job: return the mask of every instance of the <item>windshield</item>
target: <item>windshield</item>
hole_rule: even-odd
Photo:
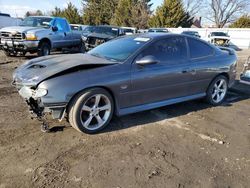
[[[124,29],[124,32],[127,33],[133,33],[133,30],[131,29]]]
[[[83,33],[89,33],[93,32],[94,27],[92,26],[88,26],[83,29]]]
[[[92,33],[105,34],[113,36],[118,36],[119,32],[118,28],[108,27],[92,26],[90,27],[88,27],[83,30],[83,33]]]
[[[21,24],[20,25],[20,26],[35,27],[50,27],[52,19],[53,18],[43,17],[29,17],[25,18]]]
[[[211,36],[229,36],[225,33],[221,32],[213,32],[212,31]]]
[[[150,38],[144,37],[126,37],[122,38],[110,41],[98,46],[87,53],[98,57],[104,58],[115,61],[123,61],[125,60],[137,50],[150,41]]]

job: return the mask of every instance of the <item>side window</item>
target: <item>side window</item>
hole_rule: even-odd
[[[55,26],[58,28],[58,31],[63,31],[63,27],[62,20],[60,19],[56,19],[54,25]]]
[[[183,60],[187,59],[187,53],[186,42],[184,37],[170,37],[172,38],[167,38],[156,42],[151,45],[145,50],[142,53],[143,58],[144,56],[151,55],[155,57],[162,63],[167,63],[172,64],[176,62],[176,61]]]
[[[190,57],[193,58],[200,58],[208,56],[213,55],[214,50],[212,50],[214,49],[205,43],[195,39],[189,38],[188,37],[188,41],[190,52]]]
[[[68,32],[70,31],[70,29],[69,25],[65,19],[62,19],[62,25],[63,31]]]

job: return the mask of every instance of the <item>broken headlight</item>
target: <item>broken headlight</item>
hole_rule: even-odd
[[[32,97],[36,99],[37,98],[43,97],[43,96],[47,95],[48,91],[46,89],[42,88],[38,88],[32,93]]]
[[[28,99],[32,97],[32,98],[36,99],[44,96],[47,95],[48,91],[47,90],[42,88],[38,88],[35,90],[30,88],[30,87],[25,86],[23,87],[19,90],[19,93],[23,98]]]

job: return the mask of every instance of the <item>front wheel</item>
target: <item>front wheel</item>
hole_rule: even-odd
[[[86,52],[85,43],[83,42],[81,42],[78,47],[78,52],[81,53],[85,53]]]
[[[68,116],[70,124],[77,130],[81,132],[90,133],[90,134],[95,133],[101,130],[107,126],[111,119],[113,115],[114,109],[114,104],[112,96],[106,90],[99,88],[93,88],[95,89],[90,89],[82,92],[77,95],[73,100],[69,106],[68,109]]]
[[[43,56],[50,55],[50,49],[51,51],[50,45],[46,42],[42,42],[39,46],[38,52],[38,56]]]
[[[225,76],[221,75],[214,79],[210,85],[207,90],[207,96],[206,98],[208,102],[209,103],[215,106],[218,105],[220,105],[224,100],[226,96],[228,89],[228,80]]]

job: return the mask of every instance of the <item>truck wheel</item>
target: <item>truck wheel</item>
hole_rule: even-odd
[[[86,51],[85,45],[84,42],[81,42],[78,48],[79,53],[85,53]]]
[[[99,88],[94,88],[82,92],[77,95],[69,105],[68,110],[68,119],[71,125],[77,130],[81,132],[83,132],[91,134],[95,133],[101,130],[107,126],[111,119],[113,115],[114,108],[114,104],[112,96],[106,90]]]
[[[38,52],[38,56],[43,56],[50,55],[50,51],[51,49],[50,45],[46,42],[42,42],[39,46]]]

